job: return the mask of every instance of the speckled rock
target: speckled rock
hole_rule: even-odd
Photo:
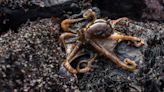
[[[64,3],[69,1],[73,1],[71,0],[1,0],[0,3],[0,4],[7,5],[9,6],[7,7],[12,7],[14,9],[20,7],[24,7],[24,5],[31,5],[29,6],[36,5],[42,7],[49,7],[55,5]]]
[[[51,19],[45,19],[39,21],[33,22],[29,22],[22,26],[18,31],[18,33],[9,32],[5,34],[0,37],[0,90],[3,91],[44,91],[42,92],[53,91],[62,92],[68,90],[68,91],[77,89],[77,87],[72,85],[74,85],[72,81],[66,81],[58,75],[58,70],[61,62],[63,61],[65,54],[62,50],[59,43],[58,38],[60,34],[59,33],[59,24],[55,23],[52,22]]]

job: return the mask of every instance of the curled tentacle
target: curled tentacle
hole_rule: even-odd
[[[92,64],[95,60],[97,56],[96,53],[95,55],[88,59],[89,60],[84,60],[79,62],[76,68],[79,74],[80,73],[85,73],[90,71],[91,69]],[[79,66],[83,64],[87,65],[85,66],[83,67],[85,68],[82,68]]]

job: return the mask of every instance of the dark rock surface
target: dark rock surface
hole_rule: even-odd
[[[153,20],[163,20],[164,22],[164,0],[144,0],[146,5],[146,6],[143,10],[142,18]]]
[[[100,8],[101,12],[101,13],[104,17],[108,16],[108,17],[116,19],[120,17],[130,17],[132,18],[145,20],[145,19],[149,20],[164,21],[164,9],[163,11],[164,5],[164,1],[162,0],[94,0],[93,3],[96,6]]]
[[[98,0],[94,0],[93,4],[94,4],[98,7],[99,7],[102,13],[102,14],[104,17],[107,16],[110,18],[112,18],[116,19],[120,17],[126,17],[124,16],[135,18],[141,18],[142,13],[142,9],[147,5],[144,4],[144,0],[129,0],[131,1],[127,0],[100,0],[102,1]],[[141,7],[138,7],[139,6]]]
[[[72,82],[67,82],[65,81],[57,75],[60,63],[63,61],[65,55],[62,51],[57,39],[59,35],[59,25],[54,23],[52,23],[50,19],[44,19],[44,20],[33,22],[34,23],[29,22],[19,29],[19,33],[8,32],[0,37],[0,85],[0,90],[3,91],[9,91],[7,92],[16,91],[58,91],[63,92],[64,90],[68,90],[66,84],[73,85]],[[68,88],[71,89],[75,89],[76,87],[75,85],[74,88]]]
[[[81,9],[81,8],[78,3],[77,0],[42,0],[3,0],[0,4],[0,35],[2,32],[6,32],[8,29],[12,29],[16,31],[17,31],[18,27],[20,27],[20,25],[25,23],[29,20],[33,21],[39,19],[47,18],[51,18],[53,16],[58,17],[62,19],[62,18],[66,18],[66,15],[71,15],[76,13],[80,13]],[[50,2],[53,1],[55,2]]]

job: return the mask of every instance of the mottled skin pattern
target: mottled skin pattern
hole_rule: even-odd
[[[140,38],[134,37],[129,35],[119,34],[114,31],[114,25],[120,21],[123,20],[128,20],[128,18],[120,18],[116,20],[111,20],[97,19],[96,16],[95,12],[94,12],[90,9],[84,13],[83,18],[75,19],[67,19],[63,21],[62,20],[61,26],[65,33],[61,34],[60,39],[64,46],[66,51],[66,58],[63,64],[66,69],[72,74],[83,73],[89,72],[91,69],[91,65],[94,61],[97,55],[96,54],[91,57],[90,59],[85,61],[79,62],[75,70],[70,64],[74,59],[82,54],[79,47],[83,44],[82,43],[88,42],[93,47],[96,52],[97,50],[97,54],[103,55],[107,58],[113,62],[118,66],[125,70],[129,71],[133,71],[137,69],[137,63],[136,65],[135,61],[131,60],[128,58],[124,59],[124,61],[122,61],[118,58],[114,52],[114,49],[120,41],[125,40],[127,40],[133,42],[136,47],[139,47],[145,44],[144,43]],[[77,22],[85,19],[89,19],[91,20],[85,28],[83,28],[80,30],[73,31],[69,30],[70,25]],[[79,67],[81,63],[86,63],[87,65],[87,66],[81,69]]]

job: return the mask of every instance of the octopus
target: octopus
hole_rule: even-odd
[[[133,72],[133,71],[137,69],[137,65],[136,62],[128,58],[125,58],[122,62],[115,53],[114,50],[118,43],[119,43],[122,41],[126,40],[133,44],[136,47],[140,47],[144,45],[144,41],[140,38],[129,35],[126,35],[122,33],[118,32],[114,30],[114,26],[120,21],[124,20],[128,20],[128,18],[124,17],[114,20],[108,19],[104,19],[102,18],[98,19],[95,12],[91,9],[89,9],[85,12],[84,13],[82,18],[72,19],[66,19],[61,22],[61,28],[63,29],[64,33],[61,34],[59,38],[64,47],[66,53],[66,57],[63,63],[64,68],[70,73],[74,75],[75,75],[78,73],[84,73],[88,72],[92,70],[92,65],[98,55],[102,55],[114,63],[119,67],[127,71]],[[90,56],[89,59],[80,61],[78,62],[76,67],[75,68],[71,66],[71,62],[76,58],[85,54],[83,51],[84,47],[83,49],[80,47],[86,43],[89,43],[92,47],[96,52],[96,53]],[[90,22],[83,28],[76,30],[71,30],[70,27],[73,24],[84,20],[90,20]]]

